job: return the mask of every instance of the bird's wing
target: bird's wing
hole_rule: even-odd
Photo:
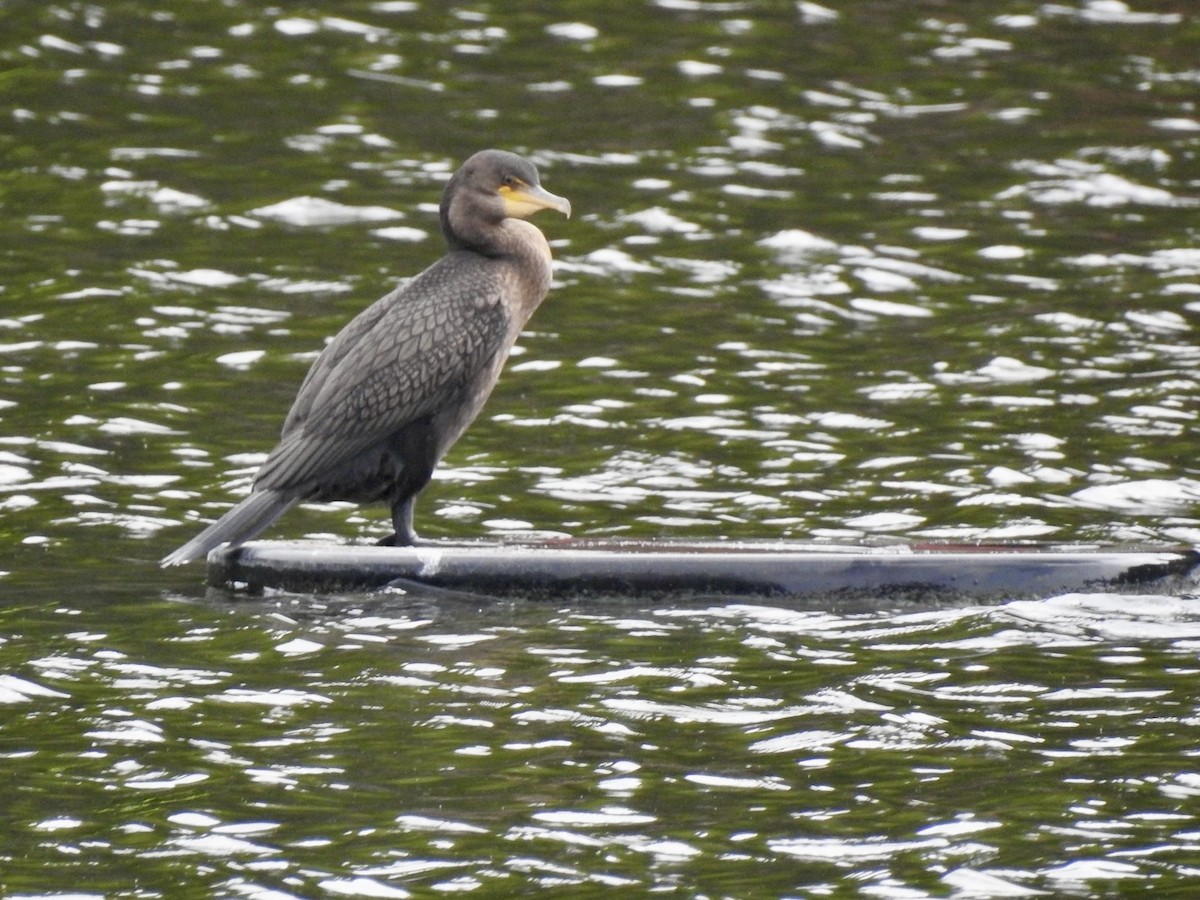
[[[409,283],[396,288],[362,311],[343,327],[334,338],[324,349],[308,370],[282,428],[282,436],[286,437],[291,430],[301,424],[307,419],[313,404],[326,380],[345,356],[353,351],[363,337],[371,332],[379,321],[397,302],[401,302]]]
[[[486,367],[505,344],[508,330],[499,283],[479,267],[466,271],[434,266],[393,295],[368,308],[339,334],[313,366],[297,398],[282,439],[255,476],[255,489],[298,487],[388,437],[403,426],[434,411],[449,401]],[[391,298],[382,311],[375,308]]]

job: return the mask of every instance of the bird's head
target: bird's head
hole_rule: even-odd
[[[443,230],[452,246],[463,241],[468,232],[482,225],[495,225],[505,218],[526,218],[543,209],[556,210],[569,218],[572,204],[565,198],[551,193],[542,187],[536,168],[530,161],[514,153],[498,150],[484,150],[468,158],[449,180],[443,193],[440,207]]]

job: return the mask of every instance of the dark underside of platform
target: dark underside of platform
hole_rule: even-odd
[[[1046,596],[1075,591],[1101,591],[1182,593],[1197,589],[1200,554],[1187,547],[1139,548],[1056,545],[897,545],[878,548],[762,541],[734,542],[617,541],[565,539],[530,543],[428,543],[417,547],[395,548],[311,542],[253,542],[237,548],[220,547],[208,557],[208,582],[216,587],[328,593],[377,590],[392,585],[420,585],[495,597],[559,598],[694,595],[791,598],[908,597],[979,599]]]

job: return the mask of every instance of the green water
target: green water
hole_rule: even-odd
[[[1200,543],[1196,446],[1200,294],[1200,18],[1185,4],[650,2],[608,3],[0,4],[0,567],[1,896],[248,897],[672,893],[682,896],[1186,896],[1200,872],[1197,743],[1200,619],[1192,597],[1083,594],[977,607],[772,608],[687,597],[663,604],[469,603],[417,595],[236,597],[204,590],[200,566],[164,573],[154,563],[243,493],[315,352],[352,314],[439,255],[435,202],[447,173],[473,150],[495,145],[532,155],[549,189],[572,199],[575,217],[538,219],[556,251],[556,282],[484,412],[418,502],[417,527],[429,539],[521,535]],[[372,540],[389,531],[383,511],[330,504],[292,510],[270,536]],[[306,196],[338,204],[314,222]]]

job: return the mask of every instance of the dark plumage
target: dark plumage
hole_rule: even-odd
[[[255,476],[251,494],[201,533],[162,560],[164,566],[187,563],[225,542],[236,544],[251,539],[297,502],[343,500],[390,505],[395,534],[385,542],[404,546],[417,540],[412,523],[414,497],[429,481],[436,465],[483,407],[520,332],[545,295],[551,282],[551,253],[542,232],[523,219],[544,207],[570,215],[570,202],[541,189],[536,168],[520,155],[489,149],[471,156],[447,182],[440,205],[440,223],[449,251],[428,269],[368,307],[343,328],[309,369],[284,424],[281,439]]]

